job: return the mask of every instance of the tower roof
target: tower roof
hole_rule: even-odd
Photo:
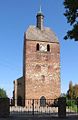
[[[25,37],[24,35],[25,39],[29,40],[40,41],[53,42],[58,42],[58,40],[55,34],[50,28],[46,27],[45,28],[43,24],[44,22],[44,16],[41,9],[41,5],[40,8],[39,13],[38,11],[36,18],[37,16],[37,25],[35,26],[29,26],[29,27],[25,33]]]
[[[58,39],[55,34],[50,28],[46,27],[44,27],[44,30],[41,30],[35,26],[29,26],[29,27],[25,33],[25,37],[24,35],[25,39],[30,40],[39,41],[52,42],[57,42],[58,44]]]

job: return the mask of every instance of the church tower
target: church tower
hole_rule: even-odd
[[[24,72],[25,95],[25,99],[40,99],[44,97],[46,99],[55,99],[59,97],[60,95],[60,47],[59,42],[54,32],[49,28],[44,26],[44,16],[41,10],[37,13],[36,20],[37,18],[37,21],[36,26],[32,26],[31,24],[25,33],[24,36],[24,69],[23,74]]]

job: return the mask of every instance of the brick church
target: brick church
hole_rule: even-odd
[[[41,10],[37,13],[36,20],[37,18],[37,21],[36,26],[30,25],[26,32],[24,34],[24,42],[23,59],[23,77],[20,78],[14,81],[14,90],[13,95],[15,106],[19,105],[20,104],[25,106],[26,104],[26,99],[55,99],[59,97],[60,95],[60,59],[60,47],[59,42],[54,32],[49,28],[44,26],[44,16]]]

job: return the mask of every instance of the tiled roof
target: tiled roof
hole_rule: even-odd
[[[50,28],[46,27],[45,26],[44,30],[41,30],[35,26],[29,26],[29,27],[25,33],[25,37],[24,35],[25,39],[30,40],[36,40],[50,42],[59,42],[58,39],[55,34]]]

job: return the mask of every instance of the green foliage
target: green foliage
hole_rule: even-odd
[[[5,90],[0,88],[0,98],[6,98],[7,96],[6,91]]]
[[[68,100],[67,103],[68,107],[69,106],[75,107],[73,106],[76,105],[76,101],[74,100]]]
[[[78,84],[73,85],[71,81],[70,80],[69,86],[69,90],[68,88],[67,95],[68,99],[76,99],[78,96]]]
[[[64,38],[65,40],[69,38],[70,39],[75,39],[73,40],[78,41],[78,0],[64,0],[64,3],[65,11],[64,15],[67,19],[67,23],[69,23],[72,27],[72,29],[70,30],[68,30],[67,34]]]
[[[67,98],[67,103],[66,103],[68,107],[67,108],[71,110],[69,111],[74,110],[72,111],[77,112],[77,100],[70,100],[72,99],[68,100]]]
[[[78,96],[78,84],[76,84],[73,86],[74,96],[76,99]]]
[[[70,81],[69,84],[69,90],[67,92],[68,98],[71,99],[73,98],[73,88],[72,81]]]

